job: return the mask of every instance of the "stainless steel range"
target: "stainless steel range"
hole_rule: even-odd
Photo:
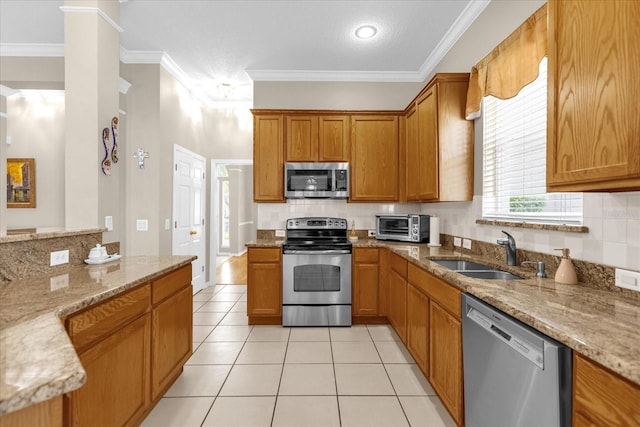
[[[339,218],[312,217],[288,219],[286,224],[287,238],[283,245],[283,326],[351,326],[351,268],[352,246],[347,237],[347,220]]]

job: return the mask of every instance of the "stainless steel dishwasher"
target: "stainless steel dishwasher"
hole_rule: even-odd
[[[468,294],[462,294],[465,419],[466,427],[569,427],[571,423],[571,349],[531,328],[491,306]]]

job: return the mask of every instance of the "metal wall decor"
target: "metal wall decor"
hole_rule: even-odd
[[[144,148],[139,147],[133,155],[133,157],[138,159],[138,166],[140,169],[144,169],[145,165],[145,159],[150,157],[148,152],[145,151]]]

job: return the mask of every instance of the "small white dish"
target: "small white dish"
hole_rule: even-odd
[[[85,259],[84,262],[88,264],[93,265],[102,264],[120,259],[122,256],[118,254],[112,254],[114,255],[110,255],[105,258],[96,259],[92,258]]]

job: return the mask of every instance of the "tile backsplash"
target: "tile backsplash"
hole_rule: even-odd
[[[589,233],[577,233],[475,224],[482,216],[482,196],[475,196],[472,202],[413,204],[348,203],[340,200],[293,200],[279,204],[258,204],[258,229],[284,229],[286,218],[313,216],[330,216],[347,218],[350,226],[353,219],[357,229],[375,229],[375,213],[421,213],[439,216],[441,233],[493,243],[503,236],[502,229],[513,235],[519,248],[531,251],[559,255],[554,248],[570,247],[572,258],[599,264],[640,271],[640,192],[620,193],[584,193],[584,225],[589,228]]]

